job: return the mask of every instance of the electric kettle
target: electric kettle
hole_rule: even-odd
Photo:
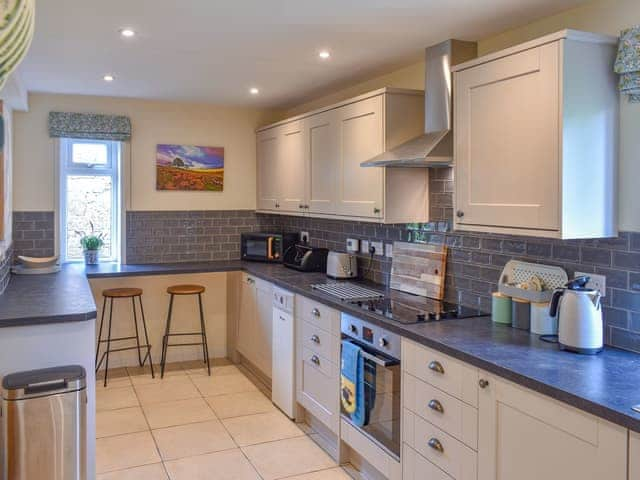
[[[552,299],[549,312],[550,317],[558,316],[558,342],[561,349],[584,354],[597,354],[603,349],[603,324],[600,291],[585,287],[590,277],[584,276],[575,278],[567,283],[564,288],[555,289]]]

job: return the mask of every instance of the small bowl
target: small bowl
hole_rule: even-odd
[[[58,259],[58,256],[48,257],[38,257],[18,256],[18,258],[23,265],[27,268],[44,268],[55,265]]]

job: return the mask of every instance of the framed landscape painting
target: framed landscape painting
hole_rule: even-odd
[[[224,171],[224,147],[191,146],[187,145],[158,144],[156,154],[156,190],[218,191],[223,191]]]

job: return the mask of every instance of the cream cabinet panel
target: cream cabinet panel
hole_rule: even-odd
[[[331,214],[336,213],[337,197],[336,181],[338,166],[338,115],[336,111],[332,110],[305,119],[305,128],[308,139],[308,153],[309,157],[308,186],[309,197],[307,202],[310,213]]]
[[[346,216],[382,218],[383,213],[383,182],[384,168],[362,168],[360,164],[384,151],[383,106],[383,96],[377,96],[372,98],[343,107],[339,111],[339,148],[337,213]]]
[[[628,476],[629,480],[640,480],[640,434],[634,431],[629,431],[629,474]]]
[[[560,238],[587,238],[615,236],[617,232],[615,202],[615,164],[617,156],[617,133],[618,101],[612,65],[616,44],[608,37],[565,31],[454,67],[455,129],[454,152],[456,229]]]
[[[278,197],[280,192],[279,171],[280,167],[279,160],[279,136],[281,129],[276,128],[258,133],[256,149],[257,153],[257,209],[267,211],[276,210],[278,203]]]
[[[622,427],[609,423],[549,398],[490,375],[481,375],[482,379],[488,380],[488,385],[479,392],[478,480],[514,479],[523,480],[563,480],[570,479],[593,480],[623,480],[627,478],[627,430]]]
[[[255,280],[246,274],[242,274],[239,311],[239,316],[237,324],[237,341],[236,348],[242,355],[251,361],[254,350],[253,339],[254,339],[256,312],[256,293]]]
[[[256,318],[255,325],[256,329],[252,334],[255,338],[254,364],[270,379],[272,375],[272,325],[273,319],[272,315],[273,295],[273,285],[267,282],[258,279],[256,282]]]
[[[305,208],[306,200],[306,184],[305,180],[306,170],[305,147],[305,133],[302,121],[296,121],[285,125],[282,130],[279,142],[279,154],[277,174],[279,177],[280,187],[280,191],[278,195],[279,205],[278,209],[287,212],[300,212]]]

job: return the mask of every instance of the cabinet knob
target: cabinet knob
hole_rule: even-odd
[[[320,364],[320,360],[318,356],[317,355],[313,355],[311,358],[311,362],[315,364],[315,365],[319,365]]]
[[[444,374],[446,372],[445,371],[441,363],[437,361],[432,361],[428,364],[428,368],[433,371],[440,374]]]
[[[304,207],[305,209],[309,209],[311,207],[309,205],[305,205]]]
[[[275,206],[276,208],[280,208],[280,207],[279,203],[276,203]]]
[[[320,342],[318,335],[313,334],[310,338],[311,341],[317,344],[321,343]]]
[[[428,446],[433,449],[439,452],[440,453],[444,453],[444,448],[441,442],[436,438],[430,438],[428,442]]]
[[[478,383],[479,383],[480,388],[482,388],[484,389],[489,386],[489,381],[485,379],[480,379]]]
[[[428,403],[428,407],[433,410],[439,413],[444,413],[444,409],[440,401],[436,400],[437,399],[433,399]]]
[[[313,308],[311,312],[312,315],[316,317],[320,317],[320,312],[317,308]]]
[[[306,207],[302,204],[299,204],[299,208],[298,206],[299,209],[303,209]]]
[[[379,214],[381,212],[380,208],[374,207],[373,211],[375,215],[376,214]]]
[[[464,217],[464,212],[462,210],[458,210],[456,213],[456,215],[459,219],[460,218]]]

